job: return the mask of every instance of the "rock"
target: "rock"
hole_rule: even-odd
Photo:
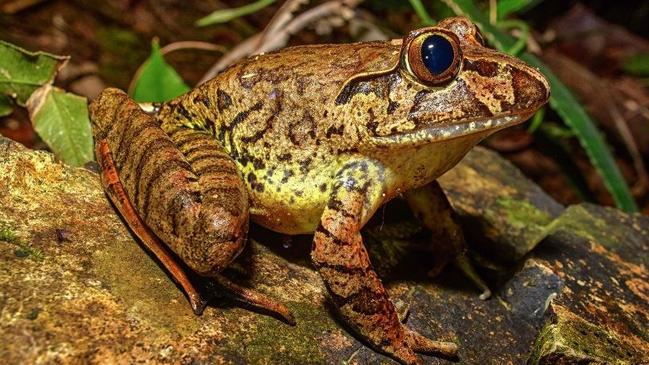
[[[468,242],[479,253],[502,263],[510,264],[518,261],[531,250],[547,235],[546,226],[563,211],[563,207],[552,199],[536,185],[524,177],[518,169],[492,151],[479,147],[473,149],[462,162],[439,179],[441,185],[447,193],[454,208],[462,217]]]
[[[564,283],[559,295],[553,300],[548,312],[549,320],[536,343],[530,364],[575,363],[594,363],[639,364],[649,362],[649,275],[647,271],[647,253],[649,249],[649,217],[625,214],[614,209],[601,207],[590,204],[581,204],[567,209],[550,227],[553,233],[534,250],[533,256],[557,274]]]
[[[552,317],[539,336],[535,349],[530,358],[529,363],[534,364],[579,364],[583,363],[592,364],[639,364],[643,359],[638,352],[629,350],[618,338],[615,334],[591,323],[576,315],[572,312],[559,305],[552,304],[550,308]]]
[[[7,363],[67,362],[82,363],[228,363],[309,364],[340,363],[357,364],[394,362],[364,346],[337,321],[321,281],[309,263],[310,236],[285,237],[252,225],[249,246],[226,274],[241,284],[265,293],[285,303],[294,313],[298,324],[294,327],[220,297],[212,301],[202,316],[194,316],[184,296],[154,260],[138,245],[104,196],[96,172],[60,165],[48,153],[29,150],[0,136],[0,332],[0,357]],[[433,280],[425,277],[431,256],[414,250],[426,233],[411,220],[392,205],[378,213],[365,235],[393,300],[410,307],[407,325],[430,337],[459,343],[461,363],[525,363],[534,349],[530,362],[547,363],[553,359],[572,360],[584,355],[605,363],[619,355],[626,361],[642,362],[647,349],[647,270],[638,253],[647,251],[647,219],[587,205],[572,207],[565,210],[493,153],[477,148],[466,160],[442,179],[472,236],[485,233],[490,239],[470,242],[485,260],[499,261],[509,275],[495,279],[489,270],[483,270],[498,296],[481,302],[477,291],[451,266]],[[602,347],[588,355],[585,345],[595,344],[599,335]],[[448,361],[424,356],[425,363],[444,364]],[[569,332],[578,325],[587,330],[585,336]],[[498,260],[501,252],[508,253],[507,260]],[[615,345],[605,345],[609,335]],[[544,241],[538,237],[551,233]],[[626,238],[629,243],[613,241]]]

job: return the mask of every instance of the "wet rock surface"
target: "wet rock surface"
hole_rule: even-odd
[[[7,363],[63,362],[86,363],[226,363],[309,364],[342,363],[357,364],[394,362],[364,346],[337,321],[322,283],[308,261],[310,236],[285,237],[252,225],[248,247],[226,275],[284,302],[294,313],[298,324],[293,327],[267,315],[252,311],[224,298],[216,297],[201,317],[194,315],[181,291],[149,255],[134,240],[105,197],[96,172],[70,168],[55,162],[50,154],[29,150],[0,136],[0,358]],[[649,288],[646,265],[649,242],[649,219],[591,205],[572,206],[565,210],[494,153],[478,147],[460,164],[440,180],[462,220],[481,273],[497,293],[490,301],[480,301],[477,290],[452,266],[433,279],[426,276],[432,256],[420,249],[427,235],[396,202],[379,211],[365,234],[375,263],[397,305],[409,309],[407,325],[430,337],[457,342],[460,346],[459,364],[598,363],[636,364],[648,361]],[[448,360],[422,357],[424,363],[447,364]]]

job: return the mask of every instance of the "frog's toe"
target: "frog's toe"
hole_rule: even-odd
[[[479,299],[484,300],[486,300],[490,298],[492,294],[490,289],[488,288],[484,288],[482,293],[479,295]]]
[[[406,365],[416,365],[420,363],[414,351],[407,344],[403,344],[405,345],[392,351],[387,351],[391,356],[400,363]]]
[[[410,304],[406,301],[400,298],[396,300],[393,300],[393,304],[399,321],[401,323],[406,323],[407,320],[410,313]]]
[[[467,255],[464,253],[459,255],[454,259],[454,263],[459,270],[479,289],[483,292],[479,296],[480,300],[485,300],[491,297],[491,291],[484,280],[480,276],[476,271],[473,265]]]
[[[404,328],[406,333],[406,341],[411,349],[419,353],[436,355],[452,359],[457,358],[458,347],[454,342],[434,341],[414,331]]]

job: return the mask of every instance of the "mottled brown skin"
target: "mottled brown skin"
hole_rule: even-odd
[[[282,234],[314,233],[312,260],[321,275],[343,320],[373,347],[406,364],[418,363],[414,352],[430,352],[452,357],[457,350],[455,344],[431,341],[407,329],[399,321],[383,285],[372,268],[359,230],[384,202],[403,194],[417,215],[434,234],[449,233],[450,253],[461,256],[464,246],[463,236],[438,185],[428,185],[458,162],[478,141],[499,129],[524,121],[548,100],[549,86],[542,74],[514,58],[484,47],[476,27],[465,18],[448,18],[435,27],[415,31],[403,40],[337,45],[322,45],[295,47],[241,61],[194,90],[164,105],[143,124],[136,122],[144,112],[125,108],[125,95],[113,89],[105,91],[91,108],[96,140],[107,142],[126,193],[144,222],[195,272],[213,276],[229,264],[243,247],[249,219]],[[458,67],[443,84],[423,83],[411,66],[409,47],[414,36],[438,29],[457,41]]]

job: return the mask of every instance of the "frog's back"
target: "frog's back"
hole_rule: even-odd
[[[217,94],[217,125],[214,133],[235,156],[238,149],[250,151],[263,149],[272,156],[274,152],[277,157],[291,151],[309,149],[324,145],[328,147],[343,147],[336,143],[330,143],[333,135],[342,134],[342,130],[335,117],[335,102],[343,84],[351,77],[369,68],[384,69],[393,65],[399,47],[386,42],[368,42],[363,43],[340,45],[314,45],[294,47],[271,53],[252,57],[227,69],[205,86],[212,95]],[[234,139],[224,138],[231,133]],[[273,151],[268,151],[268,144]]]
[[[316,227],[328,196],[332,175],[348,154],[353,151],[361,138],[351,123],[345,123],[334,115],[335,100],[347,78],[369,68],[367,63],[373,63],[375,68],[386,68],[400,48],[387,42],[369,42],[350,45],[316,45],[295,47],[276,52],[249,58],[227,69],[193,93],[200,95],[214,95],[213,115],[205,118],[206,128],[210,129],[237,163],[250,188],[252,219],[274,230],[292,234],[310,232]],[[185,100],[192,100],[191,93]]]

